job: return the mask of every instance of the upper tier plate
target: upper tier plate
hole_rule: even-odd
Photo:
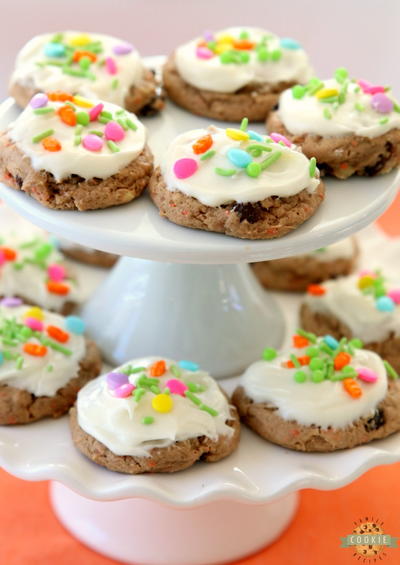
[[[289,256],[322,247],[358,231],[369,224],[385,210],[394,198],[400,179],[398,171],[374,178],[353,178],[347,181],[326,180],[327,198],[315,215],[302,226],[287,236],[274,240],[256,241],[242,240],[227,236],[178,226],[161,217],[147,195],[129,204],[100,211],[83,212],[57,211],[45,208],[27,195],[0,185],[0,196],[12,207],[27,218],[43,228],[82,244],[113,253],[154,260],[188,263],[235,263],[250,262]],[[209,124],[209,120],[192,115],[169,102],[166,108],[158,117],[143,119],[149,131],[149,143],[157,162],[161,158],[169,141],[185,130],[203,127]],[[0,130],[17,116],[19,111],[12,99],[8,99],[0,107]],[[160,67],[164,57],[149,57],[144,60],[152,68]],[[263,124],[252,125],[253,129],[264,132]],[[222,126],[233,126],[224,122]]]

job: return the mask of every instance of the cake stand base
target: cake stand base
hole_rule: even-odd
[[[102,554],[126,563],[139,565],[209,565],[237,560],[257,551],[274,541],[285,529],[293,517],[297,508],[298,494],[294,493],[265,504],[252,504],[229,501],[220,501],[187,509],[163,506],[156,502],[136,498],[113,501],[96,501],[85,498],[59,483],[52,482],[51,487],[51,499],[56,515],[64,526],[83,543]]]
[[[109,363],[116,366],[136,357],[153,355],[194,361],[217,378],[236,375],[243,371],[255,359],[259,358],[264,347],[280,347],[284,334],[284,319],[276,302],[259,284],[248,265],[201,265],[164,263],[123,257],[83,309],[82,316],[86,322],[88,334],[95,340]]]

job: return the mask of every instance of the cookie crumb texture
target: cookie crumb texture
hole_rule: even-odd
[[[179,190],[171,191],[167,187],[159,167],[154,172],[149,185],[150,194],[161,215],[173,222],[182,226],[216,232],[244,239],[268,239],[280,237],[292,231],[312,216],[324,199],[325,191],[322,181],[312,194],[305,189],[295,195],[285,198],[271,196],[262,201],[253,203],[234,203],[213,207],[205,205],[195,198],[185,195]]]
[[[245,115],[251,121],[263,121],[266,117],[277,104],[280,93],[284,90],[294,85],[296,81],[280,82],[272,85],[264,84],[249,84],[233,93],[221,93],[213,91],[199,89],[187,83],[180,75],[172,54],[167,61],[163,69],[163,80],[165,89],[169,97],[178,105],[195,114],[219,120],[240,122]]]
[[[27,391],[6,385],[0,385],[0,425],[27,424],[48,417],[58,418],[67,412],[70,407],[74,404],[78,391],[90,380],[98,376],[100,372],[102,363],[100,353],[93,341],[88,340],[86,347],[86,354],[80,363],[79,373],[64,386],[58,390],[54,396],[42,396],[38,397],[32,394]]]
[[[353,336],[349,327],[334,316],[313,311],[307,304],[302,304],[300,311],[300,316],[301,326],[307,331],[314,333],[319,336],[328,334],[340,340],[343,336],[349,339],[359,336]],[[389,362],[397,372],[400,372],[400,336],[391,333],[387,338],[381,341],[376,341],[364,344],[362,348],[373,351],[378,354],[381,358]]]
[[[290,133],[283,124],[279,117],[278,112],[272,112],[267,121],[267,130],[277,132],[285,136],[295,144],[301,147],[304,154],[310,158],[315,157],[321,173],[339,178],[344,180],[353,175],[366,176],[370,177],[380,174],[388,173],[394,168],[400,165],[400,129],[393,129],[382,135],[370,138],[355,135],[335,136],[323,137],[319,135],[309,134],[295,135]]]
[[[381,403],[377,406],[374,414],[370,416],[361,418],[342,429],[324,428],[315,425],[307,426],[283,419],[279,414],[276,406],[268,403],[254,403],[246,394],[243,387],[238,387],[233,394],[232,401],[236,406],[243,422],[265,439],[278,445],[299,451],[308,452],[330,452],[350,448],[367,443],[375,439],[380,439],[388,436],[400,430],[400,384],[396,381],[390,381],[387,394]]]
[[[168,473],[183,470],[191,466],[198,461],[211,462],[219,461],[233,452],[238,446],[240,435],[240,423],[236,408],[231,408],[231,420],[226,423],[233,429],[233,433],[230,437],[221,435],[215,442],[205,436],[179,441],[170,446],[162,448],[153,448],[147,457],[119,456],[115,454],[102,443],[82,430],[77,421],[77,411],[74,406],[70,412],[70,425],[73,440],[76,446],[83,454],[96,463],[113,471],[130,474],[134,474],[164,472]]]
[[[63,210],[77,210],[81,211],[106,208],[127,203],[139,196],[148,184],[153,168],[153,158],[150,150],[146,145],[138,156],[132,162],[110,177],[104,179],[96,178],[86,179],[74,174],[58,183],[52,174],[43,170],[37,171],[33,169],[30,159],[3,133],[0,137],[0,178],[10,187],[24,192],[29,195],[48,208]]]

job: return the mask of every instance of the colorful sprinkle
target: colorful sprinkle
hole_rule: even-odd
[[[297,50],[301,48],[301,45],[295,40],[291,38],[281,38],[280,40],[280,44],[282,48],[293,50]]]
[[[25,343],[23,346],[23,351],[28,354],[32,356],[40,357],[44,357],[47,353],[47,349],[46,346],[32,343]]]
[[[96,105],[89,110],[90,121],[96,121],[102,111],[104,107],[104,104],[100,103]]]
[[[77,119],[76,114],[72,107],[68,105],[67,105],[60,107],[57,112],[62,122],[71,127],[75,126],[77,122]]]
[[[230,138],[237,141],[245,141],[249,139],[249,134],[239,129],[227,128],[226,131],[226,135]]]
[[[62,149],[62,145],[61,144],[58,140],[53,137],[47,137],[42,141],[42,145],[44,149],[50,152],[57,152],[61,150]]]
[[[157,361],[151,365],[149,371],[151,376],[154,377],[161,377],[166,371],[166,364],[164,360],[161,360]]]
[[[106,124],[104,133],[107,140],[110,140],[116,142],[121,141],[123,140],[125,136],[125,132],[121,125],[113,121],[111,121]]]
[[[213,51],[211,51],[208,47],[204,46],[198,46],[196,49],[196,56],[201,59],[207,60],[212,58],[214,55]]]
[[[66,55],[66,51],[65,46],[61,43],[60,43],[51,42],[46,44],[44,48],[44,52],[45,56],[52,58],[58,58],[63,57]]]
[[[171,394],[177,394],[175,395],[185,396],[185,393],[187,389],[188,391],[188,386],[182,381],[178,379],[168,379],[170,380],[166,381],[165,386],[170,390]]]
[[[33,317],[26,317],[24,320],[24,324],[32,330],[35,331],[43,331],[44,326],[43,322]]]
[[[37,109],[42,108],[46,106],[48,102],[48,96],[44,93],[38,93],[34,95],[30,101],[30,105],[32,108]]]
[[[188,178],[194,174],[198,170],[198,166],[197,162],[193,159],[189,158],[183,158],[178,160],[174,164],[173,169],[175,176],[179,179],[184,179]]]
[[[38,143],[47,137],[49,137],[54,134],[54,129],[49,129],[33,137],[32,140],[33,143]]]
[[[262,359],[266,361],[270,361],[274,360],[277,356],[277,350],[274,348],[265,348],[262,353]]]
[[[357,374],[358,378],[364,382],[369,383],[373,383],[377,381],[378,379],[378,375],[372,370],[366,367],[362,367],[357,369]]]
[[[117,74],[117,66],[115,60],[111,57],[106,57],[105,62],[106,69],[109,74],[113,75]]]
[[[90,117],[89,113],[85,111],[81,111],[76,113],[76,119],[77,123],[81,125],[86,126],[88,125],[90,121]]]
[[[53,339],[61,343],[65,343],[69,341],[69,334],[58,327],[57,326],[49,325],[46,329],[48,335]]]
[[[314,178],[316,170],[316,159],[317,158],[313,157],[310,159],[309,168],[309,174],[310,178]]]
[[[308,294],[310,294],[316,296],[321,296],[325,294],[326,293],[326,289],[322,286],[317,284],[312,284],[308,286],[307,289]]]
[[[350,378],[347,378],[343,379],[342,384],[344,389],[352,398],[356,399],[361,397],[362,395],[362,391],[360,387],[354,379]]]
[[[39,307],[34,306],[34,307],[29,308],[24,314],[24,318],[28,317],[32,317],[42,321],[44,320],[44,315],[43,310]]]
[[[291,143],[284,135],[277,133],[270,133],[269,136],[274,142],[278,143],[283,142],[284,145],[288,147],[291,147],[292,144]]]
[[[230,148],[227,153],[227,156],[230,162],[237,167],[244,168],[252,162],[252,158],[250,154],[245,151],[241,149],[235,148]]]
[[[22,306],[23,302],[20,298],[16,297],[6,297],[1,300],[0,301],[0,306],[11,308]]]
[[[113,47],[113,51],[115,55],[126,55],[130,53],[134,50],[134,46],[129,43],[125,42],[124,43],[120,43],[116,45]]]
[[[337,349],[339,347],[339,343],[334,337],[330,335],[326,335],[323,339],[324,343],[325,343],[333,350]]]
[[[126,398],[130,396],[135,389],[136,387],[132,384],[128,382],[128,383],[123,384],[113,390],[113,395],[117,398]]]
[[[171,396],[163,393],[161,393],[153,397],[152,402],[152,408],[157,412],[162,413],[166,413],[170,412],[173,408],[173,404],[174,404]]]
[[[395,302],[388,296],[380,296],[376,301],[376,307],[379,311],[384,312],[392,312],[395,310],[396,306]]]
[[[79,317],[70,315],[65,318],[66,324],[67,329],[71,332],[77,335],[82,335],[85,331],[85,324],[83,320]]]
[[[83,137],[82,144],[87,150],[94,152],[100,151],[102,149],[103,145],[104,144],[102,139],[98,136],[93,134],[87,134],[87,135]]]
[[[210,149],[213,144],[213,140],[211,136],[212,135],[205,135],[197,140],[192,146],[193,152],[196,154],[202,154],[206,152]]]
[[[380,113],[385,114],[390,113],[393,109],[393,102],[386,94],[382,92],[378,92],[372,96],[371,103],[371,107],[376,111]]]
[[[106,375],[106,379],[107,385],[110,390],[114,390],[122,386],[123,385],[130,383],[129,382],[128,376],[124,373],[115,372],[111,372]]]

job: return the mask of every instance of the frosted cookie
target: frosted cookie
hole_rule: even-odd
[[[393,283],[377,271],[365,271],[360,274],[342,278],[332,281],[328,281],[321,285],[311,285],[301,307],[300,317],[302,326],[306,329],[319,335],[330,333],[337,339],[355,337],[363,340],[365,348],[373,350],[391,363],[400,372],[400,284]]]
[[[114,254],[98,250],[77,244],[63,238],[57,238],[59,246],[65,256],[80,262],[86,264],[109,269],[115,265],[119,258],[119,256]]]
[[[305,85],[297,85],[284,91],[279,98],[279,108],[268,117],[267,124],[268,131],[277,131],[301,147],[307,156],[315,156],[321,172],[343,179],[355,175],[372,176],[389,172],[400,164],[400,106],[394,97],[390,88],[371,84],[363,80],[350,79],[345,68],[336,69],[334,78],[322,81],[314,77]]]
[[[280,353],[270,347],[263,351],[263,359],[252,364],[241,377],[232,399],[243,421],[263,438],[282,446],[301,451],[314,452],[325,452],[354,447],[391,434],[400,430],[400,382],[397,374],[391,365],[383,361],[376,353],[361,349],[359,340],[349,340],[343,339],[339,342],[330,335],[317,339],[314,334],[299,330],[293,338],[293,348]]]
[[[140,195],[148,183],[152,170],[152,155],[146,143],[146,131],[135,115],[107,102],[94,102],[62,92],[37,93],[25,109],[0,137],[0,175],[7,185],[30,195],[46,207],[67,210],[85,210],[105,208],[129,202]]]
[[[114,37],[98,34],[89,34],[73,31],[65,31],[60,33],[35,36],[22,48],[17,57],[15,68],[10,81],[10,93],[21,107],[25,107],[35,93],[45,91],[55,91],[60,90],[90,98],[99,99],[121,106],[134,113],[148,114],[159,110],[164,106],[153,72],[145,68],[138,52],[131,44]]]
[[[358,248],[356,238],[352,237],[302,255],[280,259],[260,262],[252,264],[253,271],[261,283],[267,288],[288,291],[306,291],[309,285],[315,283],[320,283],[326,280],[348,275],[355,269],[358,256]]]
[[[262,121],[277,103],[280,92],[298,82],[305,82],[311,77],[311,70],[306,53],[297,41],[287,38],[280,38],[262,29],[233,27],[214,33],[207,32],[201,37],[195,39],[177,48],[168,60],[163,70],[164,86],[170,98],[177,104],[193,113],[220,120],[239,121],[245,114],[253,121]]]
[[[135,474],[149,472],[172,472],[184,469],[199,461],[213,462],[222,459],[236,449],[239,439],[239,420],[235,408],[231,406],[216,382],[193,362],[185,361],[177,362],[151,357],[134,360],[89,383],[79,392],[76,406],[70,411],[70,421],[73,440],[77,448],[85,455],[96,463],[114,471]]]
[[[21,305],[21,299],[8,297],[0,301],[0,425],[24,424],[48,417],[58,417],[65,413],[74,403],[78,390],[86,383],[98,375],[101,369],[101,357],[96,345],[83,337],[84,325],[82,320],[74,316],[64,317],[35,307]]]
[[[50,238],[38,233],[33,232],[30,237],[12,232],[10,233],[0,233],[0,298],[7,297],[19,297],[27,304],[35,304],[46,309],[67,315],[72,312],[81,300],[81,295],[78,281],[69,268],[65,265],[63,255],[59,252]]]
[[[324,198],[324,187],[315,164],[315,159],[309,160],[287,140],[278,134],[262,135],[247,129],[248,121],[245,117],[242,121],[240,129],[223,129],[212,126],[183,133],[170,144],[162,164],[154,172],[149,185],[150,195],[163,216],[175,223],[188,227],[223,233],[231,236],[248,239],[266,239],[280,237],[291,231],[312,216]]]

